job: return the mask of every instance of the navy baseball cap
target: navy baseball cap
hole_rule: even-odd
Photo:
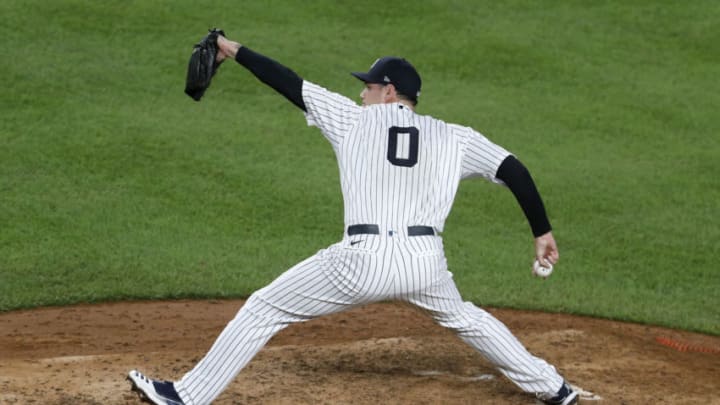
[[[376,60],[367,73],[355,72],[351,73],[353,76],[366,83],[387,84],[393,84],[399,93],[407,97],[416,102],[420,94],[421,86],[421,79],[415,68],[406,60],[402,58],[390,56],[386,56]]]

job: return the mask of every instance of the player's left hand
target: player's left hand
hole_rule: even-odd
[[[222,35],[218,35],[217,40],[218,52],[215,60],[219,63],[226,59],[234,59],[238,51],[242,45],[240,43],[228,39]]]
[[[220,29],[210,29],[208,34],[204,37],[193,47],[193,51],[189,60],[186,79],[185,93],[192,97],[195,101],[199,101],[209,86],[212,79],[223,60],[217,58],[218,53],[218,47],[217,40],[219,36],[224,36],[224,32]]]
[[[556,242],[551,232],[548,232],[536,238],[535,239],[535,260],[537,260],[542,267],[553,267],[559,259],[559,254]]]

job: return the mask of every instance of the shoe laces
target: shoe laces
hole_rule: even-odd
[[[152,383],[152,380],[145,376],[141,373],[137,371],[135,372],[138,377],[148,383]]]

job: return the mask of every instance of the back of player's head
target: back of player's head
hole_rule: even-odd
[[[393,84],[399,95],[405,97],[416,104],[420,95],[421,87],[422,82],[420,76],[414,67],[406,59],[392,56],[387,56],[378,59],[374,62],[367,73],[359,72],[351,72],[352,75],[366,83],[389,84]]]

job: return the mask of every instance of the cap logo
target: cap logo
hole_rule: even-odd
[[[387,75],[386,76],[385,75],[383,79],[385,82],[389,82],[387,83],[391,82],[391,81]]]

